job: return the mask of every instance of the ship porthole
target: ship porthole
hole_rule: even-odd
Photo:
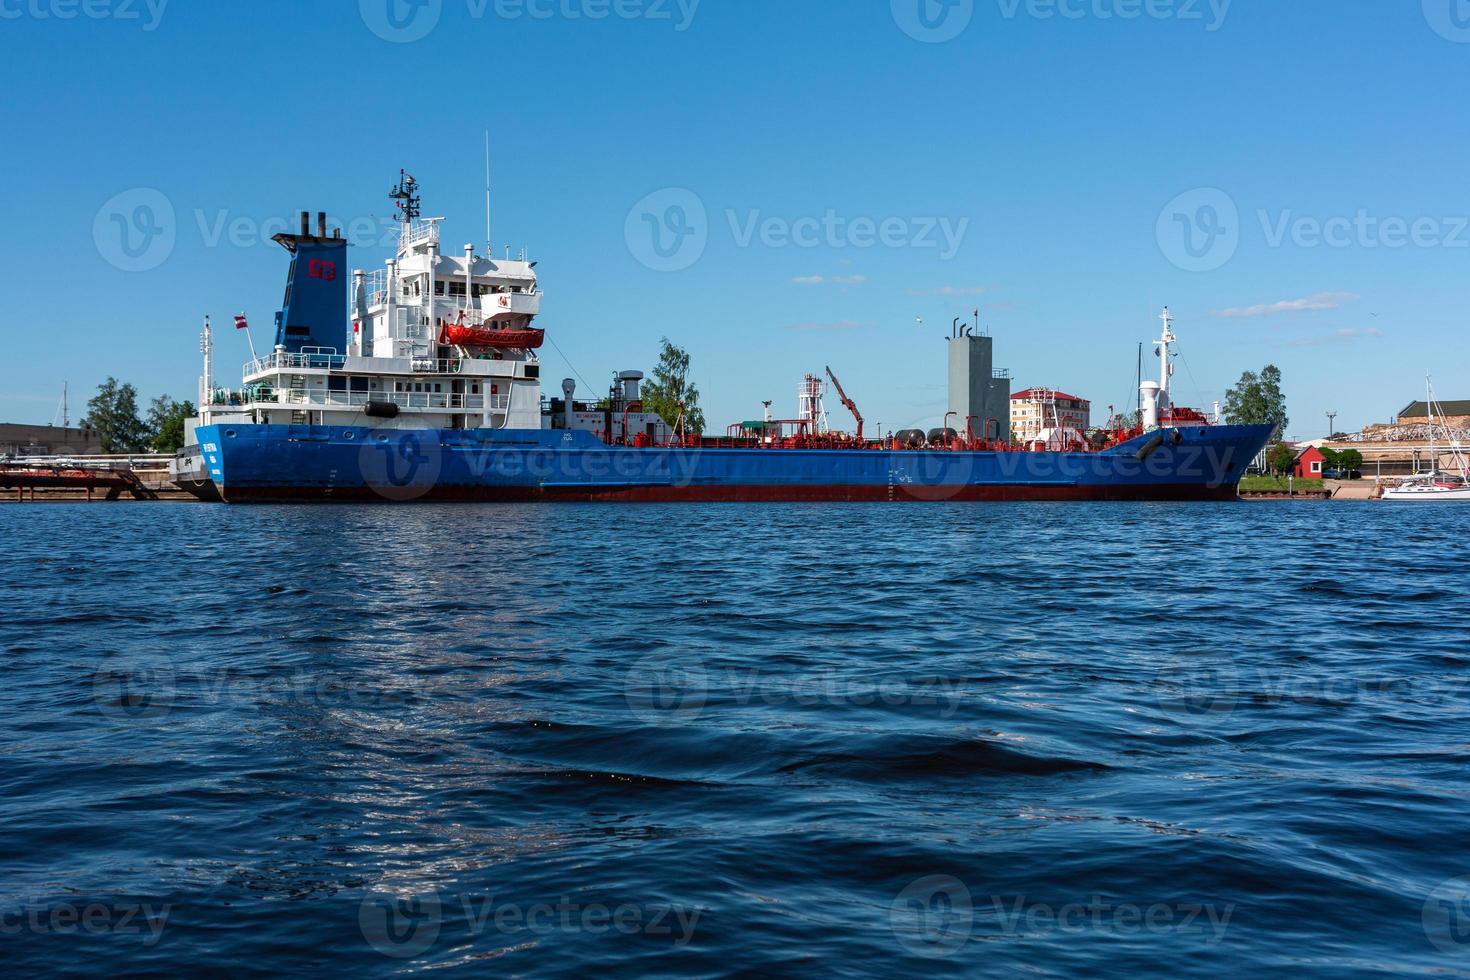
[[[235,438],[237,434],[235,430],[231,429],[225,431],[225,436],[228,438]]]
[[[355,439],[355,433],[348,431],[343,433],[344,438],[350,441]]]

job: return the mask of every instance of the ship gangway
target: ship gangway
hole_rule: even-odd
[[[169,456],[162,454],[135,454],[112,456],[16,456],[0,457],[0,490],[15,490],[17,500],[35,500],[38,488],[49,492],[79,492],[89,501],[100,491],[106,500],[117,500],[126,494],[137,500],[158,500],[160,489],[169,486],[166,473]],[[163,474],[161,485],[157,476]]]

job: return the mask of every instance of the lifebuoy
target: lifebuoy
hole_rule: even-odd
[[[510,297],[506,295],[499,296],[499,306],[507,308],[510,306]]]

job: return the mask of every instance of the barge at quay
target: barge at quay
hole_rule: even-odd
[[[563,381],[559,398],[543,396],[540,358],[546,332],[536,324],[543,298],[534,261],[441,251],[441,219],[421,217],[417,184],[405,173],[393,191],[401,220],[396,254],[382,269],[347,271],[347,242],[318,213],[315,231],[303,213],[299,233],[274,236],[290,255],[287,288],[271,352],[246,363],[240,389],[222,390],[213,383],[212,334],[206,319],[199,413],[172,468],[175,482],[201,498],[237,502],[360,501],[779,501],[1235,500],[1241,475],[1273,434],[1272,426],[1226,426],[1171,401],[1173,318],[1164,310],[1159,380],[1141,383],[1139,418],[1095,434],[1054,426],[1020,447],[1009,440],[1009,382],[992,371],[992,338],[957,328],[949,340],[950,411],[942,428],[871,440],[825,431],[812,419],[747,426],[728,438],[710,438],[647,410],[640,398],[640,372],[622,371],[605,398],[579,402],[574,381]]]

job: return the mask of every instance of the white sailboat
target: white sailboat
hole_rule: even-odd
[[[1447,472],[1440,469],[1440,455],[1437,442],[1437,419],[1445,418],[1437,403],[1431,379],[1427,381],[1427,409],[1429,429],[1429,447],[1430,467],[1428,471],[1416,474],[1408,481],[1383,493],[1383,499],[1393,501],[1470,501],[1470,466],[1456,433],[1445,424],[1445,433],[1448,440],[1454,468],[1459,472]]]

